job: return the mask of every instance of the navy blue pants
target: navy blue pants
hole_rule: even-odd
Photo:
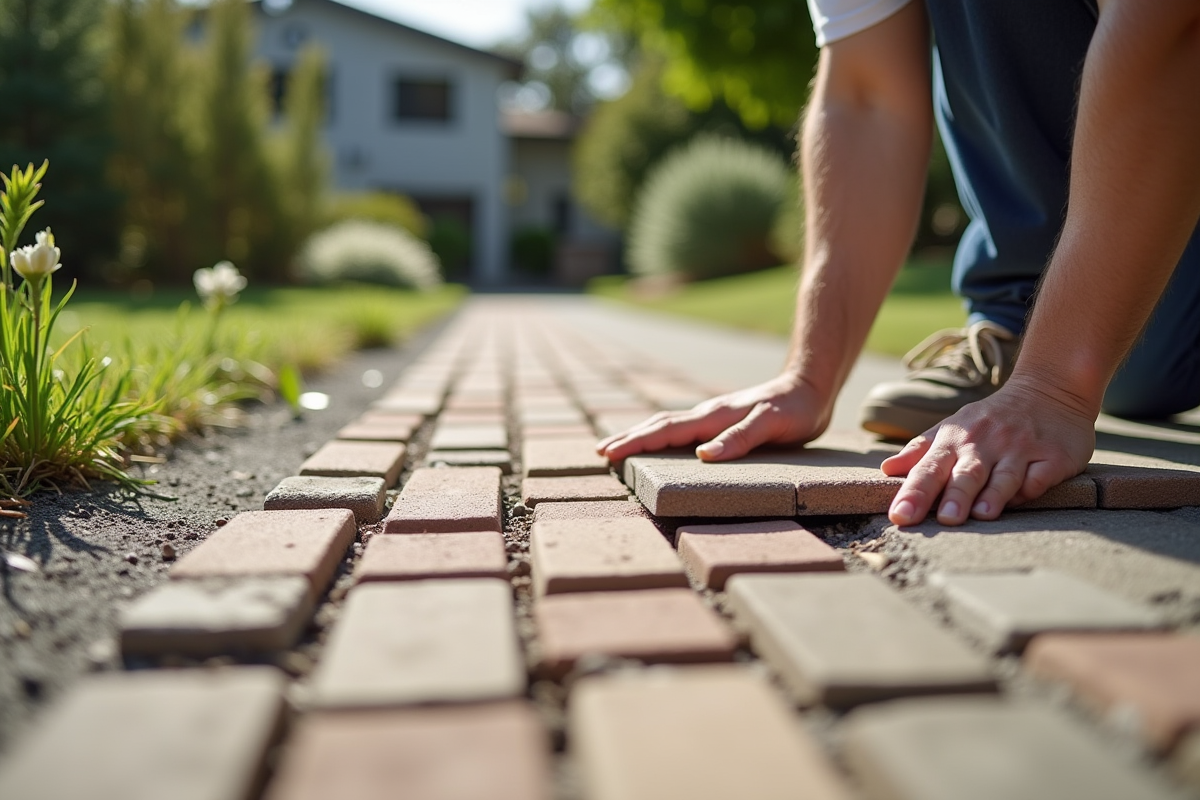
[[[1009,0],[925,0],[934,33],[934,102],[938,124],[947,149],[962,202],[971,220],[958,247],[954,267],[954,289],[965,299],[972,322],[987,318],[1017,333],[1023,330],[1036,283],[1048,261],[1065,216],[1072,136],[1082,64],[1096,24],[1095,4],[1089,0],[1041,0],[1032,3]],[[1200,405],[1200,230],[1198,226],[1150,321],[1103,398],[1105,412],[1130,417],[1164,417]]]

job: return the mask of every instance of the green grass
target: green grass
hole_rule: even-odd
[[[600,278],[589,284],[589,291],[603,297],[649,309],[743,329],[782,335],[791,333],[798,276],[794,267],[787,266],[736,276],[696,282],[659,294],[639,293],[636,283],[624,277]],[[947,260],[914,258],[901,272],[869,335],[866,348],[874,352],[901,356],[931,333],[942,328],[961,326],[966,321],[962,302],[950,292],[950,265]]]

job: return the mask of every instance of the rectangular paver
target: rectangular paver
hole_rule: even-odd
[[[532,439],[525,441],[522,452],[523,465],[525,477],[557,477],[591,475],[606,475],[609,471],[609,461],[596,453],[596,439],[590,436],[576,438]]]
[[[171,570],[172,578],[199,578],[277,575],[295,575],[307,578],[315,594],[323,590],[332,579],[338,564],[356,536],[354,514],[346,509],[267,511],[244,512],[236,516],[176,563]]]
[[[357,477],[290,476],[283,479],[264,499],[264,510],[291,510],[341,508],[352,511],[359,523],[372,523],[380,520],[386,500],[386,483],[383,478]]]
[[[530,426],[522,429],[521,434],[524,439],[555,438],[585,438],[590,437],[596,439],[590,426],[583,424],[572,424],[568,425],[552,425]]]
[[[411,415],[396,418],[404,421],[361,421],[353,422],[340,429],[337,434],[338,439],[347,440],[407,442],[420,423],[419,418]]]
[[[539,521],[532,526],[530,540],[534,586],[540,594],[567,592],[659,588],[676,586],[687,587],[687,580],[682,566],[669,544],[649,520],[635,518],[602,518],[583,520],[557,520]]]
[[[387,517],[384,530],[388,533],[453,532],[488,530],[501,531],[500,469],[495,467],[444,467],[416,469],[406,483]]]
[[[0,797],[25,800],[63,800],[67,798],[93,798],[100,800],[226,800],[251,797],[263,773],[265,756],[279,726],[284,709],[282,673],[266,666],[218,669],[119,673],[87,677],[58,702],[29,734],[21,737],[0,768]]]
[[[435,428],[430,445],[431,450],[482,450],[493,449],[506,450],[508,446],[508,434],[503,424],[457,424],[440,424]]]
[[[466,702],[515,697],[525,689],[525,670],[516,639],[511,585],[507,581],[482,578],[363,584],[352,589],[334,629],[313,680],[311,699],[316,706],[327,708],[362,708],[438,702]]]
[[[298,575],[277,577],[246,577],[167,581],[157,586],[121,612],[119,626],[122,653],[127,656],[173,654],[203,657],[225,654],[258,653],[287,649],[295,643],[310,619],[314,605],[309,582]]]
[[[870,797],[933,800],[1065,800],[1071,798],[1094,800],[1165,800],[1174,796],[1149,775],[1122,762],[1088,732],[1051,709],[1025,704],[1013,704],[990,698],[942,698],[898,701],[857,710],[847,718],[844,728],[846,757]]]
[[[636,518],[651,519],[648,513],[637,501],[622,500],[599,501],[540,502],[534,509],[533,522],[556,520],[634,517]]]
[[[628,499],[629,491],[625,485],[610,474],[560,477],[526,478],[522,483],[522,500],[526,506],[535,507],[544,502],[567,501],[623,501]]]
[[[522,700],[477,705],[312,714],[302,720],[285,751],[281,767],[267,793],[266,800],[394,800],[548,800],[551,796],[549,743],[535,710]]]
[[[431,466],[467,467],[472,466],[490,466],[499,468],[505,474],[511,474],[513,470],[512,456],[508,450],[499,450],[486,449],[482,450],[444,450],[427,452],[424,465]]]
[[[518,419],[523,427],[546,425],[581,424],[586,423],[586,417],[582,412],[574,408],[526,408],[519,412]]]
[[[381,535],[372,537],[355,571],[355,581],[390,581],[432,578],[458,578],[481,577],[506,578],[508,561],[502,536],[493,530],[456,533],[411,534],[400,536]]]
[[[896,594],[881,579],[865,574],[817,574],[789,575],[735,575],[728,583],[730,603],[740,624],[749,629],[753,648],[778,672],[799,704],[821,703],[837,707],[903,695],[985,691],[995,686],[987,661]]]
[[[325,444],[302,464],[299,474],[332,477],[376,477],[384,479],[388,487],[395,484],[401,471],[406,450],[405,445],[400,443],[334,440]]]
[[[443,394],[439,391],[415,391],[406,391],[391,392],[371,404],[372,409],[397,413],[416,414],[426,416],[434,415],[441,408]]]
[[[663,800],[670,797],[691,800],[729,800],[734,797],[761,800],[847,800],[851,795],[817,744],[792,718],[790,710],[759,674],[745,667],[704,666],[646,671],[584,678],[574,687],[568,711],[569,739],[589,800]]]
[[[840,553],[791,520],[714,525],[692,525],[680,527],[676,532],[676,542],[679,554],[687,570],[696,582],[719,592],[732,575],[745,572],[792,572],[841,571],[845,569],[843,559]]]
[[[987,574],[936,574],[931,581],[943,591],[951,617],[995,652],[1021,651],[1034,635],[1047,632],[1136,630],[1162,627],[1162,620],[1150,608],[1131,602],[1064,573],[1039,569],[1034,571]]]
[[[1152,457],[1097,449],[1085,474],[1096,483],[1099,493],[1099,507],[1113,509],[1153,509],[1200,505],[1200,468]]]

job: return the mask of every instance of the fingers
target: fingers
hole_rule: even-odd
[[[887,476],[906,476],[910,471],[928,451],[933,442],[936,429],[933,430],[913,439],[898,453],[884,460],[881,465],[881,469]]]
[[[932,445],[920,445],[913,450],[924,448],[925,452],[908,471],[905,480],[889,508],[889,520],[898,525],[914,525],[924,520],[942,490],[948,483],[954,463],[950,449],[942,442],[935,439]],[[896,460],[890,467],[896,468],[906,463],[911,457],[903,451],[888,461]]]
[[[705,411],[695,410],[683,412],[657,414],[634,428],[606,439],[598,444],[597,451],[612,461],[618,461],[636,454],[669,448],[688,445],[711,438],[729,426],[739,421],[745,412],[727,408],[719,408]]]
[[[1026,477],[1027,467],[1023,460],[1009,457],[1001,459],[992,470],[986,485],[971,505],[971,517],[982,520],[995,520],[1005,508],[1021,490]]]
[[[730,426],[710,441],[698,446],[695,453],[702,461],[722,461],[735,459],[744,456],[754,448],[773,439],[777,430],[773,416],[777,411],[767,404],[759,404],[753,408],[749,414],[740,421]]]

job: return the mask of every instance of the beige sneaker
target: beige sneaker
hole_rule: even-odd
[[[877,385],[864,400],[861,410],[861,426],[867,430],[889,439],[906,440],[914,438],[955,413],[965,405],[983,399],[996,391],[1012,373],[1020,341],[1005,328],[989,321],[980,321],[965,329],[949,329],[933,334],[906,355],[903,362],[911,371],[905,380]]]

